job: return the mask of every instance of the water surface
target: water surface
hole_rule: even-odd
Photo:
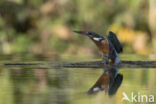
[[[43,67],[41,66],[46,64],[57,62],[76,62],[93,61],[97,61],[97,59],[83,58],[75,56],[74,58],[69,56],[64,58],[59,59],[52,57],[45,57],[38,55],[29,55],[25,56],[21,55],[20,56],[12,55],[3,55],[0,60],[1,64],[0,77],[0,104],[121,104],[125,104],[130,103],[126,101],[122,101],[123,93],[124,92],[130,97],[132,91],[136,94],[144,94],[148,95],[152,94],[152,95],[156,96],[156,72],[155,68],[132,68],[134,69],[128,67],[120,68],[119,73],[123,75],[123,80],[120,86],[117,91],[114,95],[110,97],[105,91],[101,91],[98,93],[90,95],[87,92],[94,84],[102,74],[105,70],[102,68],[78,68],[74,67],[74,68],[55,67],[55,68],[50,65],[47,67]],[[144,56],[130,55],[121,56],[122,60],[152,60],[148,56]],[[13,64],[22,63],[40,63],[34,66],[30,65],[3,65],[9,63]]]

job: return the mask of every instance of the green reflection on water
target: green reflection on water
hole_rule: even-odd
[[[156,84],[156,70],[154,69],[143,69],[139,70],[135,69],[134,70],[124,69],[120,69],[119,72],[122,73],[124,78],[121,86],[115,95],[111,98],[103,92],[101,92],[95,95],[87,95],[87,92],[89,88],[93,85],[98,78],[103,72],[103,70],[83,69],[76,68],[72,69],[73,68],[66,69],[68,68],[62,69],[52,69],[54,68],[48,69],[25,69],[21,67],[7,68],[2,67],[0,71],[0,104],[81,104],[107,104],[111,103],[116,104],[122,104],[128,103],[127,101],[121,102],[122,96],[123,98],[122,92],[126,92],[129,97],[130,97],[131,92],[143,94],[151,94],[156,96],[156,92],[155,88]],[[143,56],[144,59],[148,56]],[[138,55],[139,59],[142,57]],[[126,58],[126,60],[128,56],[127,54]],[[124,59],[123,55],[121,57]],[[135,58],[137,59],[136,56],[135,54]],[[78,60],[79,58],[75,59]]]

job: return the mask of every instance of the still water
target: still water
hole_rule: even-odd
[[[73,67],[75,68],[54,67],[56,68],[50,66],[46,67],[41,65],[51,62],[77,62],[94,60],[94,58],[80,57],[75,56],[75,57],[66,56],[63,58],[44,57],[39,55],[29,55],[25,56],[19,55],[21,56],[13,55],[1,55],[0,65],[1,69],[0,70],[0,104],[132,104],[135,102],[130,102],[126,100],[122,100],[124,92],[131,100],[132,93],[137,96],[136,98],[137,102],[141,95],[146,95],[149,99],[149,95],[153,95],[156,100],[156,72],[155,68],[128,68],[130,67],[124,68],[117,68],[119,72],[114,75],[120,74],[122,76],[116,77],[112,77],[114,82],[111,85],[104,82],[104,86],[99,87],[106,89],[95,93],[88,93],[97,85],[94,83],[102,83],[97,81],[101,78],[106,79],[104,72],[108,73],[105,69],[107,68],[79,68]],[[123,55],[119,57],[123,60],[151,60],[150,56],[130,55]],[[118,84],[115,83],[116,87],[111,87],[114,91],[113,95],[109,94],[110,92],[108,87],[112,86],[116,79]],[[29,63],[28,65],[20,65],[21,62]],[[40,63],[33,66],[29,64],[31,63]],[[3,65],[9,63],[14,65]],[[147,99],[142,99],[145,101]]]

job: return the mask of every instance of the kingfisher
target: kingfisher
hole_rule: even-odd
[[[119,73],[118,72],[119,69],[117,68],[109,68],[104,71],[104,72],[99,78],[93,86],[89,89],[88,94],[93,94],[97,93],[101,91],[105,91],[105,93],[106,93],[110,96],[114,95],[117,91],[121,84],[123,79],[123,75]]]
[[[116,35],[116,34],[111,31],[109,31],[109,35],[107,36],[101,36],[98,34],[94,32],[88,31],[89,32],[81,31],[73,31],[79,34],[82,34],[88,36],[96,45],[102,53],[103,57],[103,60],[104,64],[107,64],[111,62],[112,63],[116,65],[116,64],[120,64],[121,62],[119,58],[118,53],[122,52],[123,50],[122,46],[119,41]]]

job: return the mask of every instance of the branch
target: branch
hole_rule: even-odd
[[[129,68],[127,69],[132,68],[156,68],[156,61],[127,61],[123,60],[122,63],[123,64],[118,65],[106,64],[106,65],[101,62],[103,61],[96,61],[80,62],[41,62],[37,63],[35,62],[27,63],[29,62],[24,62],[8,63],[4,63],[1,65],[6,66],[10,67],[8,66],[22,67],[26,67],[30,68],[28,67],[39,68],[106,68],[110,67],[119,68]]]

